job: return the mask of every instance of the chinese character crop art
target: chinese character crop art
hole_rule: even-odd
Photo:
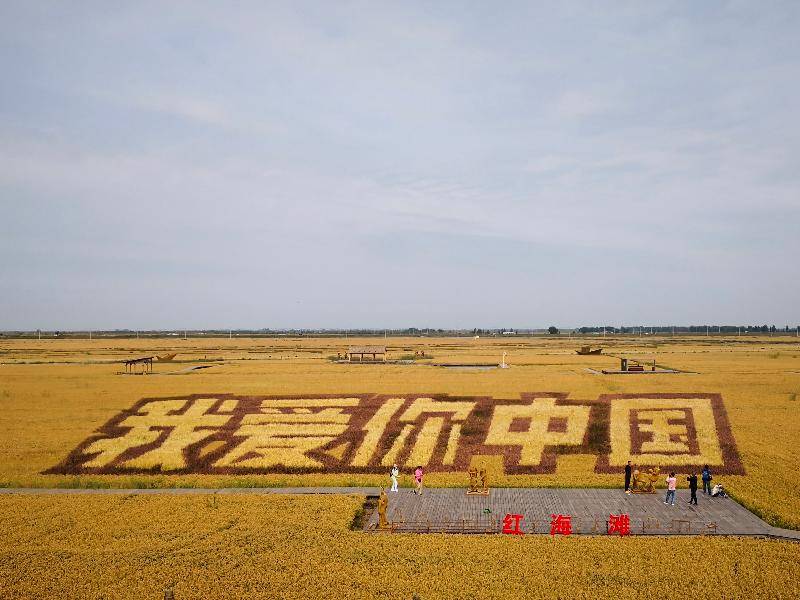
[[[383,473],[395,463],[410,468],[420,464],[429,472],[456,472],[468,470],[474,456],[497,456],[505,473],[555,473],[558,454],[597,454],[596,472],[616,472],[630,459],[638,464],[699,469],[708,464],[718,474],[744,474],[720,396],[697,394],[637,394],[603,396],[590,401],[569,400],[565,394],[523,393],[520,401],[508,401],[489,398],[366,395],[359,397],[274,398],[238,397],[227,395],[143,400],[102,427],[101,436],[88,439],[51,473],[109,473],[139,472],[218,473],[344,472]],[[598,435],[593,444],[589,437],[590,428]]]

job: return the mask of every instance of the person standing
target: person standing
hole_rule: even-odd
[[[701,475],[703,486],[703,493],[711,495],[711,480],[713,479],[708,465],[704,465]]]
[[[665,499],[664,504],[669,504],[673,507],[675,502],[676,486],[676,480],[675,473],[672,471],[666,481],[667,485],[667,490]]]
[[[417,466],[414,475],[416,484],[416,488],[415,493],[419,495],[423,494],[422,493],[423,481],[423,470],[421,466]]]
[[[630,485],[632,472],[632,468],[631,461],[628,461],[625,467],[624,484],[626,495],[631,493],[630,489]]]
[[[390,477],[392,483],[390,492],[398,492],[398,481],[399,469],[395,463],[390,472]]]
[[[690,494],[690,499],[689,503],[692,504],[697,505],[697,489],[698,479],[696,473],[692,473],[687,479],[689,484]]]

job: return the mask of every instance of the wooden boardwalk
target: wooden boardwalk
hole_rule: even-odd
[[[553,514],[571,515],[572,534],[606,535],[609,515],[629,515],[631,535],[727,535],[776,536],[776,530],[730,498],[712,498],[699,493],[699,506],[688,505],[689,491],[679,490],[674,507],[664,504],[664,491],[651,495],[626,495],[621,490],[585,489],[497,488],[490,490],[489,496],[467,496],[464,489],[426,489],[420,497],[406,488],[389,495],[388,519],[396,532],[500,533],[506,513],[524,515],[519,525],[523,533],[549,534]],[[369,531],[375,531],[378,517],[375,512],[364,527]],[[793,537],[800,532],[791,532],[788,537]]]

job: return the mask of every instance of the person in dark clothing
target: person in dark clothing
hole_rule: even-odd
[[[697,490],[698,478],[696,473],[692,473],[687,479],[691,495],[689,503],[697,505]]]
[[[625,488],[625,493],[631,493],[630,488],[631,477],[632,471],[631,461],[628,461],[625,467],[625,474],[624,478]]]
[[[711,480],[713,479],[708,465],[704,465],[701,475],[703,486],[703,493],[711,495]]]

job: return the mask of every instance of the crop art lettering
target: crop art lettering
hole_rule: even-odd
[[[336,398],[334,399],[279,400],[266,399],[261,402],[261,412],[254,414],[245,414],[233,434],[233,438],[241,441],[215,462],[214,466],[223,468],[272,469],[281,465],[290,468],[323,468],[323,463],[311,457],[309,453],[333,442],[347,430],[351,415],[344,413],[344,408],[358,406],[359,398]]]
[[[560,446],[578,446],[582,445],[588,426],[590,410],[589,406],[557,406],[554,398],[534,398],[530,404],[496,406],[491,420],[485,443],[492,446],[505,447],[520,447],[518,463],[519,467],[535,467],[541,464],[546,448]],[[565,426],[563,431],[551,427],[551,422],[561,419]]]
[[[608,464],[619,467],[631,460],[639,464],[664,464],[665,457],[669,457],[669,464],[677,466],[705,464],[715,465],[724,463],[722,444],[724,437],[719,435],[712,397],[671,398],[638,396],[617,398],[611,401],[611,451]]]
[[[718,474],[744,473],[727,419],[722,398],[715,394],[604,395],[592,400],[572,399],[561,393],[525,393],[517,400],[435,395],[354,395],[290,397],[262,397],[223,395],[197,395],[174,398],[147,398],[116,416],[76,448],[63,462],[46,472],[55,474],[192,473],[227,474],[266,473],[385,473],[393,463],[406,467],[422,465],[430,472],[466,471],[474,454],[501,456],[506,474],[554,473],[559,454],[596,454],[595,472],[618,472],[629,459],[640,466],[688,468],[711,464]]]

